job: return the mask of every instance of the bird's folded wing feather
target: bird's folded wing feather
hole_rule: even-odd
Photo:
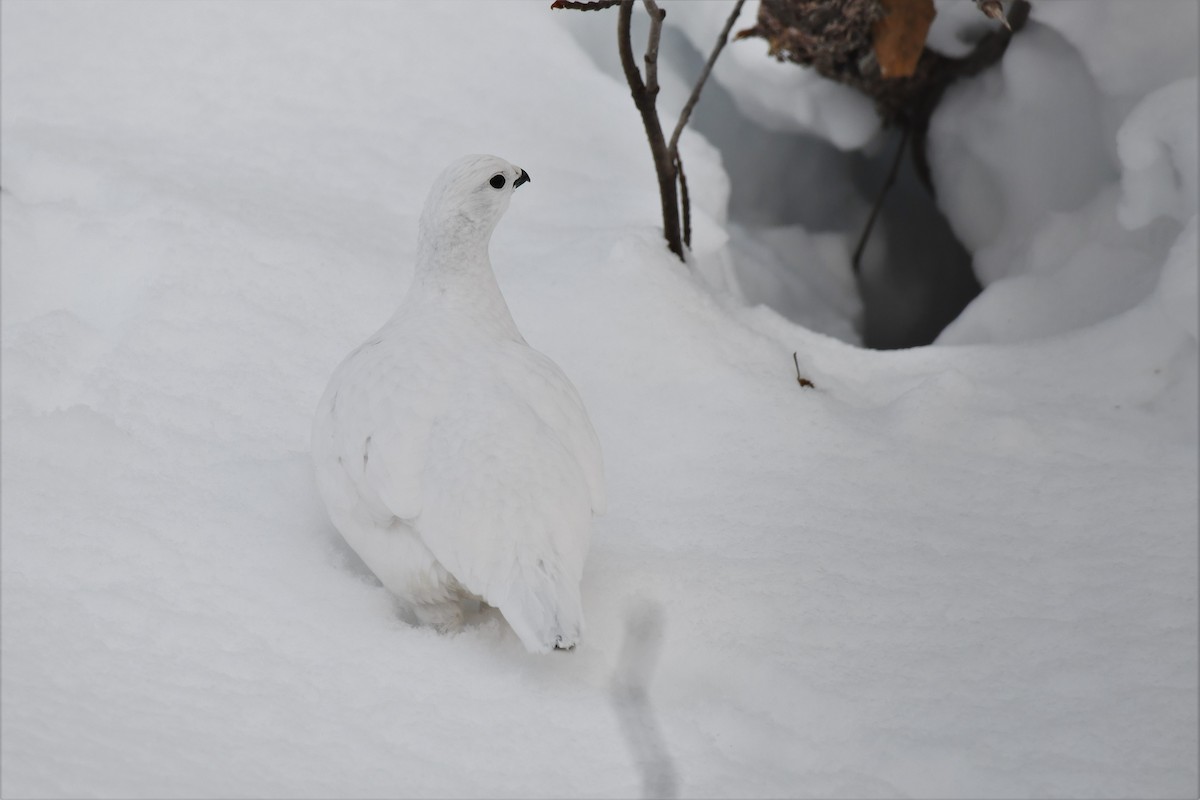
[[[431,378],[430,371],[417,368],[402,357],[380,359],[367,352],[355,352],[339,369],[322,404],[323,413],[330,415],[329,435],[335,438],[331,449],[340,456],[340,466],[354,486],[361,500],[377,517],[410,519],[420,515],[423,501],[423,477],[428,439],[433,425],[445,402],[447,387]]]
[[[588,544],[592,503],[589,479],[567,441],[538,414],[525,391],[517,393],[496,372],[489,381],[476,381],[458,393],[430,431],[424,477],[424,500],[421,515],[413,524],[436,558],[469,590],[502,609],[515,587],[536,587],[547,609],[556,606],[559,587],[578,587]]]
[[[592,511],[603,514],[606,507],[606,492],[600,444],[578,392],[560,368],[549,358],[523,344],[505,343],[494,365],[500,377],[513,392],[524,398],[541,421],[552,430],[583,471],[589,487]]]

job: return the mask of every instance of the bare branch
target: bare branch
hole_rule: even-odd
[[[586,11],[601,10],[613,7],[618,5],[622,0],[591,0],[578,2],[574,0],[555,0],[551,5],[551,9],[562,9]]]
[[[623,70],[637,108],[641,110],[645,101],[645,87],[633,56],[630,31],[633,0],[620,0],[618,23],[618,50]]]
[[[745,1],[736,0],[733,12],[723,28],[720,39],[708,60],[682,112],[668,146],[656,106],[659,89],[657,62],[665,12],[655,0],[641,0],[650,18],[648,38],[644,58],[644,77],[635,60],[631,40],[631,25],[634,0],[555,0],[551,7],[557,9],[597,10],[619,5],[617,33],[620,62],[633,100],[642,118],[658,181],[663,221],[663,233],[670,250],[684,261],[684,246],[690,248],[691,238],[690,196],[677,146],[679,138],[697,102],[700,93]]]
[[[659,187],[663,221],[663,232],[669,249],[682,260],[684,256],[681,239],[675,166],[667,151],[666,142],[656,108],[657,78],[655,67],[662,19],[662,14],[652,0],[644,0],[651,9],[651,37],[646,54],[647,82],[643,81],[634,59],[630,34],[633,0],[622,0],[619,10],[618,25],[618,47],[623,70],[635,104],[641,115],[654,164]],[[654,92],[649,91],[652,80]]]
[[[650,26],[646,51],[644,55],[646,74],[646,92],[652,100],[658,95],[659,85],[657,77],[657,60],[662,24],[665,14],[657,5],[656,0],[643,0],[645,6],[650,18]]]
[[[723,28],[716,44],[701,72],[681,113],[668,145],[669,152],[673,154],[677,153],[678,140],[689,119],[692,112],[698,101],[703,87],[713,68],[718,57],[728,40],[730,32],[738,17],[745,0],[737,0],[733,9]]]

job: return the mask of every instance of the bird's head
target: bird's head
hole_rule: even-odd
[[[435,181],[426,201],[421,217],[421,234],[450,240],[460,237],[489,237],[495,226],[508,207],[510,197],[515,189],[531,179],[523,169],[497,157],[488,155],[468,155],[450,164]]]

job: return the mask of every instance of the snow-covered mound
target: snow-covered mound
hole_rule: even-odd
[[[939,338],[941,344],[1034,339],[1080,328],[1137,306],[1154,290],[1169,252],[1197,210],[1197,119],[1200,114],[1196,77],[1200,69],[1200,6],[1189,0],[1166,0],[1149,10],[1136,3],[1101,0],[1095,3],[1037,2],[1029,25],[1014,39],[999,67],[949,90],[931,125],[930,151],[940,206],[973,256],[976,273],[987,288]]]
[[[635,796],[643,780],[611,697],[630,606],[657,603],[664,627],[648,697],[684,796],[1195,796],[1197,791],[1197,388],[1195,220],[1159,217],[1142,228],[1091,235],[1070,223],[1167,207],[1160,170],[1102,137],[1106,179],[1079,177],[1071,203],[1050,206],[1036,233],[1066,275],[1089,246],[1102,261],[1129,242],[1152,280],[1101,282],[1095,300],[1105,309],[1044,339],[1013,334],[999,322],[1026,301],[998,304],[975,343],[886,353],[861,350],[709,289],[698,273],[730,258],[718,208],[697,217],[697,263],[685,267],[663,248],[650,158],[625,86],[600,70],[544,4],[320,3],[55,3],[1,3],[2,503],[0,507],[0,794],[7,796]],[[323,517],[308,463],[310,418],[332,367],[391,314],[409,282],[420,200],[441,166],[466,152],[501,152],[535,175],[492,242],[498,280],[526,338],[572,375],[605,449],[610,511],[597,525],[582,587],[589,636],[572,654],[529,655],[508,627],[491,618],[452,637],[410,627]],[[693,136],[686,157],[697,194],[722,195],[698,175],[722,176],[717,155]],[[1129,120],[1165,142],[1176,142],[1151,104]],[[1041,192],[1038,176],[1020,173],[1012,191]]]

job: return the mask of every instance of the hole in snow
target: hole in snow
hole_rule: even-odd
[[[690,125],[720,151],[731,185],[728,211],[737,272],[748,300],[766,304],[795,322],[839,336],[826,319],[839,307],[830,290],[830,278],[817,272],[821,247],[796,247],[816,234],[833,234],[823,241],[841,239],[846,257],[836,265],[844,292],[857,293],[862,315],[855,326],[863,344],[873,348],[900,348],[930,343],[982,289],[971,268],[971,258],[918,178],[907,151],[896,180],[884,202],[864,254],[857,282],[849,273],[849,254],[854,250],[876,196],[890,168],[901,132],[886,131],[865,151],[845,152],[811,134],[769,131],[741,113],[731,95],[716,79],[708,80]],[[677,29],[666,30],[661,50],[678,59],[681,75],[698,75],[704,58]],[[750,265],[755,248],[739,247],[738,237],[747,237],[771,251]],[[778,229],[797,226],[804,230],[793,237],[776,235]]]

